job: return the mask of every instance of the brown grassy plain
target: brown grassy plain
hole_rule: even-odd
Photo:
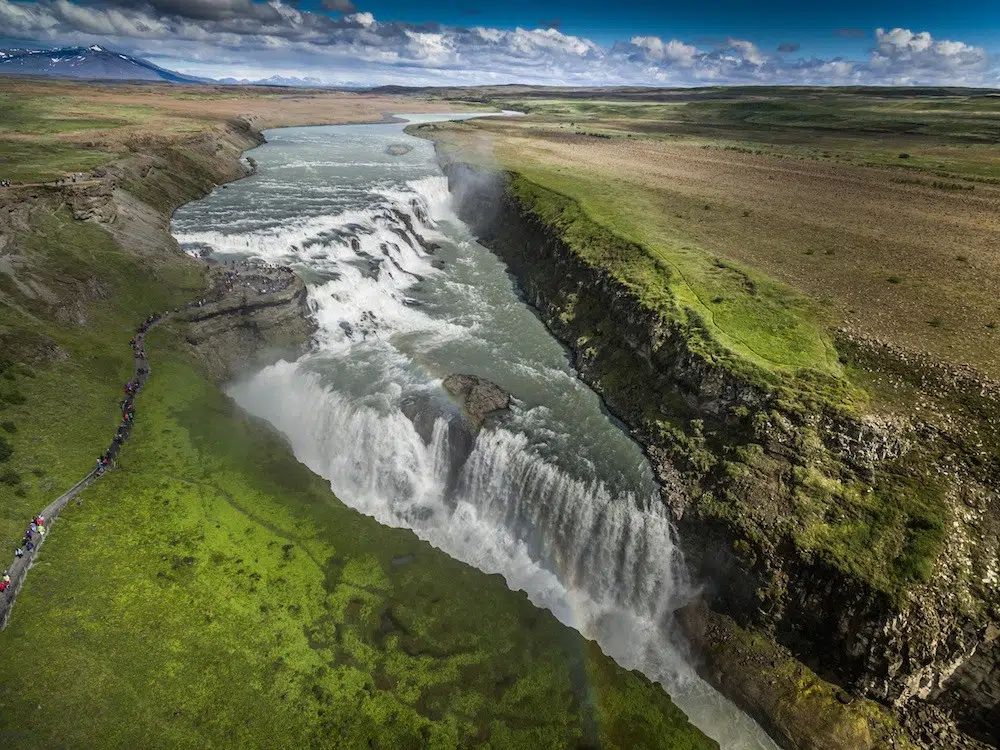
[[[603,188],[609,201],[641,207],[643,229],[667,243],[743,263],[799,290],[820,304],[822,325],[846,329],[948,362],[971,366],[993,379],[1000,375],[1000,185],[955,175],[944,178],[926,169],[858,163],[863,148],[884,152],[894,147],[883,137],[840,137],[840,148],[821,156],[797,155],[793,148],[774,149],[749,140],[733,146],[732,134],[647,137],[623,120],[580,120],[571,124],[536,116],[513,120],[490,119],[472,122],[446,137],[475,145],[481,156],[563,188],[579,179],[594,200]],[[917,158],[945,160],[959,154],[966,162],[990,168],[1000,155],[993,145],[958,145],[909,136],[896,139]],[[793,141],[789,134],[764,133],[768,141]],[[602,131],[608,138],[580,133]],[[809,142],[800,132],[798,144]]]
[[[188,139],[235,118],[243,118],[259,129],[279,127],[343,123],[377,122],[394,113],[407,112],[482,110],[482,106],[448,103],[426,97],[389,95],[289,88],[75,82],[0,77],[0,174],[20,183],[57,178],[62,175],[87,170],[123,154],[142,150],[152,142],[165,146]]]

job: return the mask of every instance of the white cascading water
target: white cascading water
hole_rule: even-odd
[[[179,211],[174,233],[185,248],[223,258],[292,264],[310,286],[310,304],[318,327],[315,350],[296,362],[280,362],[229,388],[237,402],[285,432],[298,458],[327,479],[342,500],[387,525],[407,527],[442,550],[485,571],[502,574],[512,589],[525,589],[532,601],[597,641],[618,662],[663,683],[692,720],[727,748],[774,748],[760,728],[696,677],[670,634],[670,613],[691,595],[671,526],[642,453],[602,411],[598,399],[575,378],[564,353],[515,294],[503,268],[451,213],[446,181],[435,166],[429,145],[403,135],[397,124],[280,130],[268,134],[271,143],[255,152],[261,173]],[[516,396],[512,414],[472,436],[439,385],[451,372],[468,372],[492,379]],[[414,149],[404,156],[388,156],[385,146],[404,141]]]

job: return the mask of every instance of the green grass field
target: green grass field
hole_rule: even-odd
[[[668,315],[677,307],[697,313],[722,345],[763,368],[793,369],[809,368],[835,375],[841,370],[818,307],[793,290],[737,263],[702,253],[664,227],[648,192],[595,173],[524,165],[518,170],[527,180],[518,183],[519,194],[547,221],[566,228],[570,244],[597,265],[609,265],[620,278],[636,288],[641,298]],[[628,261],[605,255],[609,242],[582,236],[584,223],[577,219],[585,219],[606,228],[641,252]],[[574,201],[574,205],[545,192],[532,189],[532,183]],[[649,260],[638,257],[643,252]]]
[[[15,243],[30,261],[13,276],[0,274],[0,342],[8,365],[0,382],[0,419],[11,427],[5,438],[15,452],[11,460],[2,465],[8,481],[0,485],[0,538],[5,548],[12,545],[24,530],[25,520],[86,474],[109,443],[118,423],[117,406],[123,384],[132,374],[132,358],[127,343],[139,319],[152,312],[185,303],[203,284],[200,272],[184,263],[157,264],[158,282],[149,279],[149,267],[116,246],[105,232],[92,224],[73,221],[67,212],[36,214],[28,230],[15,237]],[[51,300],[68,300],[54,315]],[[36,291],[34,297],[23,294],[24,289]]]
[[[69,172],[88,171],[112,160],[115,155],[97,150],[81,149],[60,143],[16,140],[4,140],[0,137],[0,174],[2,178],[20,182],[40,182],[54,180]]]
[[[920,171],[976,181],[1000,181],[1000,140],[996,126],[1000,116],[1000,96],[967,93],[921,98],[918,92],[907,98],[841,89],[734,89],[729,99],[721,89],[715,97],[700,101],[632,101],[530,98],[499,101],[498,106],[526,112],[560,131],[601,133],[617,137],[695,140],[723,147],[746,148],[784,157],[836,160]]]
[[[627,120],[640,124],[683,125],[689,130],[695,127],[742,130],[765,142],[783,132],[807,131],[944,137],[948,140],[992,144],[997,142],[995,123],[1000,114],[1000,97],[982,92],[955,90],[949,95],[938,92],[871,90],[843,88],[754,87],[706,89],[671,93],[650,99],[530,97],[499,99],[506,107],[549,118],[578,118],[582,120]]]
[[[80,131],[111,129],[133,123],[141,123],[155,113],[149,107],[121,105],[103,106],[97,112],[84,98],[64,96],[37,97],[8,92],[0,94],[0,108],[5,113],[0,125],[0,135],[15,134],[34,136],[42,136]]]
[[[243,417],[231,402],[183,361],[179,337],[166,330],[149,336],[154,375],[138,402],[139,422],[116,471],[86,492],[58,521],[3,636],[6,667],[0,690],[4,719],[29,716],[42,704],[47,718],[32,731],[33,746],[137,746],[155,736],[160,746],[321,747],[454,747],[470,743],[513,748],[563,747],[587,740],[605,747],[710,748],[663,693],[638,676],[626,675],[590,644],[506,588],[504,582],[457,563],[405,531],[388,530],[338,503],[324,482],[296,462],[279,438]],[[13,679],[21,667],[33,675],[27,682]]]
[[[167,326],[147,338],[153,375],[137,402],[137,425],[114,470],[84,492],[56,521],[0,638],[0,737],[18,747],[257,747],[530,748],[567,746],[709,748],[717,746],[690,725],[660,687],[620,668],[597,648],[503,583],[447,556],[405,530],[389,529],[341,504],[324,481],[296,461],[284,441],[267,426],[244,415],[190,360],[181,329]],[[202,275],[181,256],[139,257],[119,248],[97,226],[40,210],[14,244],[26,262],[14,276],[0,274],[0,340],[6,357],[0,368],[0,417],[6,449],[0,457],[0,543],[11,551],[29,517],[88,471],[117,426],[121,383],[131,374],[130,338],[139,319],[197,296]]]

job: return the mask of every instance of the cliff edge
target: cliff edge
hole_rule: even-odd
[[[491,171],[454,161],[444,165],[459,215],[504,260],[544,322],[574,353],[579,374],[631,428],[650,458],[691,568],[704,585],[710,610],[732,618],[735,625],[782,647],[825,681],[842,686],[845,695],[873,699],[908,721],[924,707],[950,716],[954,747],[998,741],[1000,669],[996,666],[1000,589],[996,563],[1000,546],[1000,462],[980,440],[1000,410],[995,386],[958,373],[937,377],[929,364],[893,361],[892,353],[858,342],[840,342],[841,356],[852,365],[901,373],[899,387],[959,409],[984,430],[967,433],[949,421],[910,420],[885,412],[849,380],[814,371],[769,371],[737,357],[715,342],[695,313],[679,309],[666,295],[653,296],[643,282],[652,276],[669,277],[643,249],[592,222],[571,199],[541,187],[520,174]],[[734,692],[724,679],[712,680],[756,715],[774,712],[755,703],[754,691]],[[939,736],[914,719],[914,740],[923,747],[942,747]],[[783,737],[788,747],[818,745]]]

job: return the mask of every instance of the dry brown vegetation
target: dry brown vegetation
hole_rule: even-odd
[[[69,173],[88,170],[123,153],[141,150],[152,141],[169,144],[181,141],[235,118],[245,119],[258,129],[319,124],[376,122],[393,113],[469,109],[471,105],[449,104],[423,97],[266,87],[94,83],[15,78],[0,78],[0,175],[21,182],[50,179]]]
[[[497,162],[563,189],[577,179],[591,192],[605,190],[608,200],[622,202],[621,212],[637,211],[625,204],[641,205],[643,228],[665,241],[744,263],[809,295],[828,312],[823,325],[836,326],[952,362],[973,366],[994,379],[1000,376],[1000,188],[986,177],[1000,155],[996,146],[942,143],[907,135],[905,146],[917,160],[958,160],[985,168],[945,177],[928,170],[858,164],[859,155],[893,150],[892,140],[856,133],[839,137],[839,149],[815,156],[799,154],[791,146],[778,149],[749,140],[735,146],[731,129],[709,139],[706,135],[643,137],[623,119],[584,118],[577,113],[575,123],[542,114],[516,120],[489,119],[475,122],[447,137],[476,144],[481,156],[488,152]],[[782,141],[791,142],[794,134],[784,133]],[[800,132],[798,145],[810,143]],[[773,146],[774,133],[765,134]]]

